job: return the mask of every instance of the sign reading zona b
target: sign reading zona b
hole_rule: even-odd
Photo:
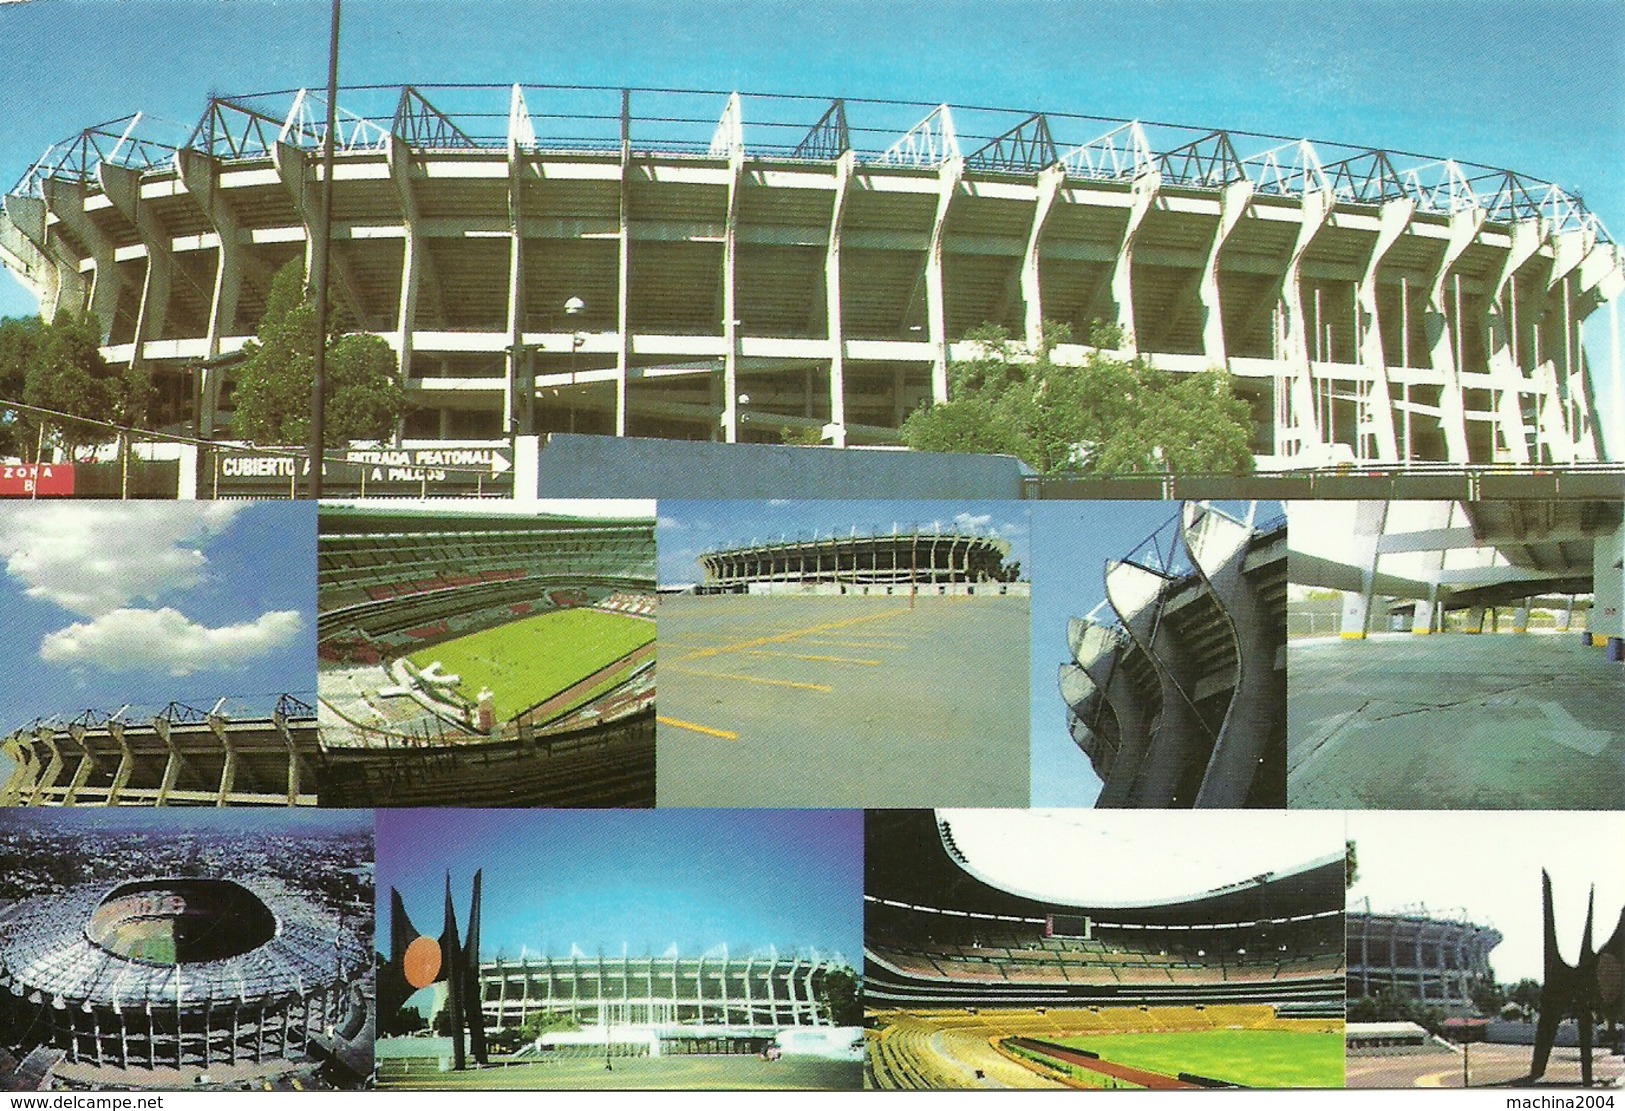
[[[0,497],[71,497],[74,493],[74,466],[70,464],[12,464],[0,465]]]

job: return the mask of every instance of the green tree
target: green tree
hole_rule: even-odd
[[[24,375],[22,400],[27,404],[91,421],[136,426],[145,423],[153,393],[149,375],[137,367],[116,368],[100,356],[101,326],[93,315],[61,310],[53,321],[40,330]],[[71,457],[81,445],[103,443],[115,437],[108,429],[71,420],[56,422],[47,418],[42,421]]]
[[[1538,1012],[1542,993],[1542,984],[1532,979],[1525,977],[1512,986],[1506,994],[1507,1001],[1517,1005],[1529,1013]]]
[[[1234,396],[1228,376],[1215,370],[1192,375],[1167,374],[1139,358],[1124,360],[1107,352],[1120,344],[1120,334],[1111,326],[1097,327],[1091,335],[1093,348],[1078,365],[1055,362],[1054,348],[1071,340],[1070,327],[1046,322],[1042,340],[1034,352],[1019,351],[1005,328],[986,324],[965,336],[980,349],[978,357],[949,364],[949,401],[919,408],[906,419],[901,430],[905,443],[914,450],[1013,454],[1041,473],[1076,471],[1088,473],[1242,473],[1251,470],[1250,415],[1246,402]]]
[[[307,293],[302,259],[293,259],[275,275],[256,339],[245,345],[245,359],[236,370],[232,424],[235,435],[260,443],[303,444],[309,440],[311,399],[317,337],[314,305]],[[358,333],[328,336],[326,362],[324,444],[331,449],[354,439],[385,440],[406,408],[405,394],[397,379],[398,364],[395,355],[380,337]]]
[[[0,400],[22,401],[28,372],[42,343],[45,325],[38,316],[0,319]],[[33,450],[35,425],[24,412],[0,410],[0,456],[22,456]]]
[[[1497,1017],[1508,1000],[1505,991],[1491,979],[1485,979],[1472,984],[1469,989],[1469,995],[1478,1014],[1484,1016]]]
[[[1409,988],[1382,986],[1369,996],[1349,999],[1347,1006],[1347,1020],[1351,1022],[1371,1022],[1404,1021],[1414,1022],[1435,1034],[1439,1033],[1447,1016],[1446,1011],[1441,1007],[1425,1004]]]
[[[859,986],[856,974],[848,969],[835,969],[826,973],[819,982],[819,999],[826,1007],[832,1023],[838,1026],[859,1026],[863,1024],[863,1010],[859,997]]]
[[[555,1031],[575,1031],[580,1029],[580,1022],[573,1011],[550,1012],[546,1011],[537,1011],[529,1015],[519,1029],[525,1042],[533,1041],[543,1034]]]

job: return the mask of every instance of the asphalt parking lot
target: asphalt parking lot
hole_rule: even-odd
[[[1599,649],[1581,644],[1579,634],[1418,635],[1381,634],[1362,641],[1293,642],[1289,647],[1289,754],[1288,799],[1289,807],[1419,809],[1618,809],[1625,805],[1625,673]]]
[[[658,613],[659,725],[657,744],[657,799],[660,806],[858,807],[1021,806],[1028,805],[1028,598],[1003,596],[677,596],[662,597]]]

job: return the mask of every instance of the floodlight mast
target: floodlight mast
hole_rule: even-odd
[[[313,501],[321,498],[324,458],[325,359],[327,343],[328,296],[330,277],[331,216],[334,191],[334,140],[338,86],[338,57],[341,0],[332,0],[325,130],[322,145],[323,178],[312,264],[316,301],[316,347],[314,355],[309,452],[310,477],[307,497]]]

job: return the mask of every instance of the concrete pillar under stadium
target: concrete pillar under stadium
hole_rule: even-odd
[[[1372,599],[1379,556],[1379,546],[1387,516],[1388,503],[1379,501],[1358,502],[1354,516],[1353,535],[1346,550],[1349,563],[1358,570],[1361,578],[1360,592],[1343,591],[1343,606],[1340,636],[1346,640],[1362,640],[1369,634]]]
[[[1236,684],[1194,804],[1200,807],[1238,808],[1255,792],[1285,802],[1285,764],[1266,768],[1266,752],[1286,702],[1285,672],[1276,666],[1281,632],[1246,574],[1246,556],[1253,531],[1250,522],[1237,521],[1214,509],[1187,502],[1181,516],[1181,538],[1229,625],[1236,666]],[[1266,776],[1280,779],[1277,783],[1263,781]]]

